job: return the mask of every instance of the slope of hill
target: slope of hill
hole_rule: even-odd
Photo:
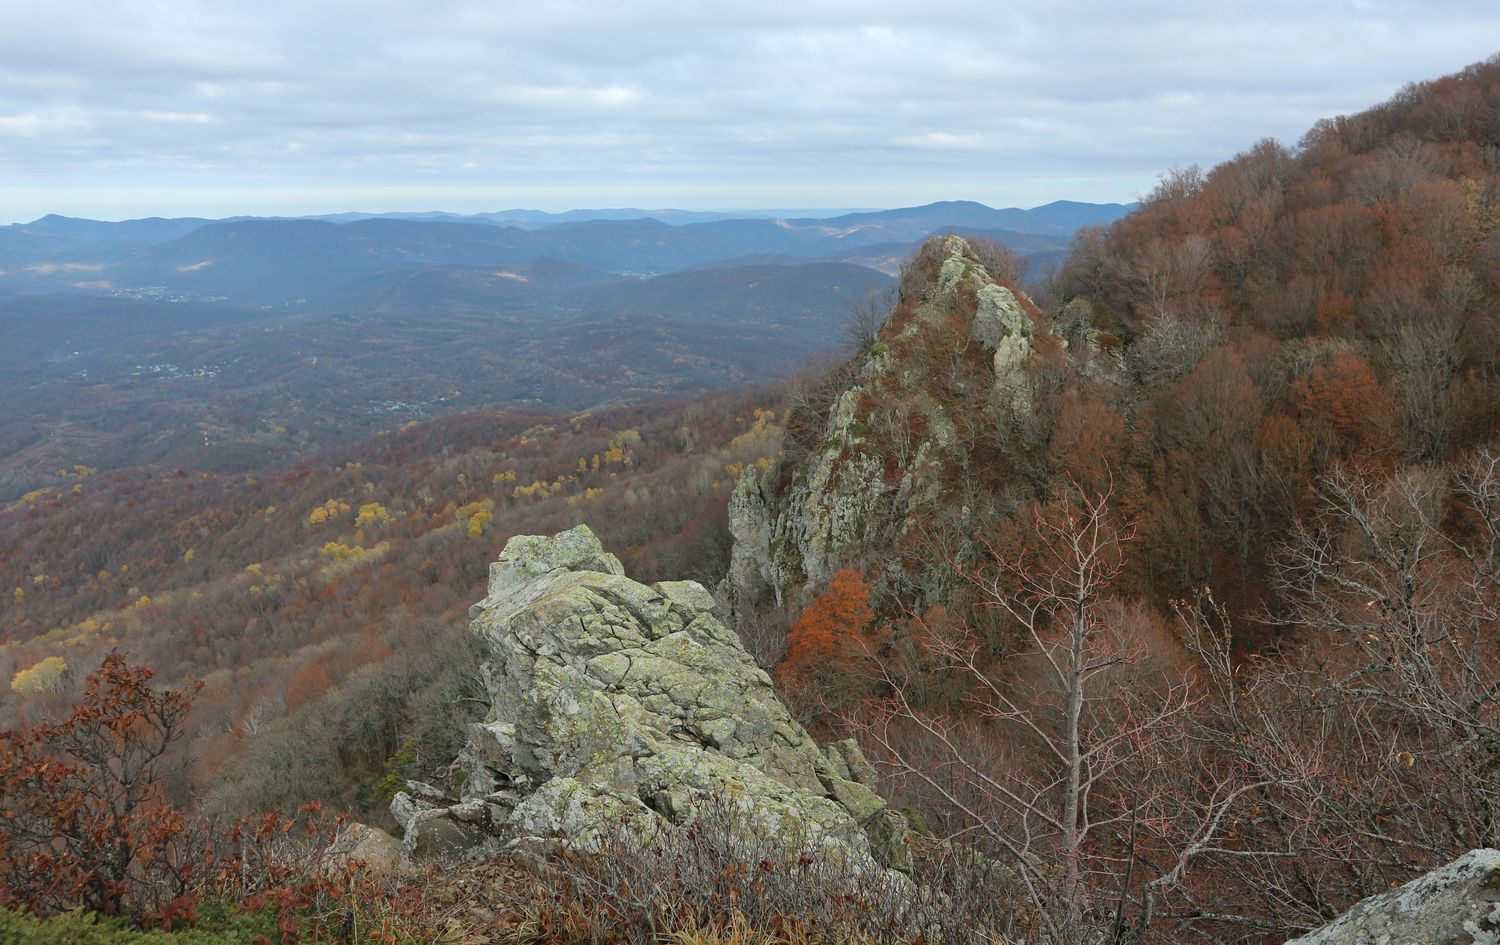
[[[111,283],[123,286],[159,284],[174,290],[262,301],[332,293],[361,276],[394,266],[445,264],[517,264],[533,258],[526,234],[516,229],[444,222],[371,219],[342,224],[311,220],[259,220],[213,223],[153,247],[108,272]]]
[[[718,578],[727,557],[724,504],[738,470],[770,454],[779,435],[772,394],[750,391],[683,405],[656,405],[570,416],[525,412],[467,414],[420,424],[253,476],[146,467],[111,473],[74,472],[71,484],[29,496],[0,510],[0,579],[7,603],[0,611],[0,673],[4,682],[46,658],[61,657],[67,674],[41,687],[0,688],[0,718],[10,721],[51,704],[115,645],[158,670],[166,683],[195,673],[209,682],[195,712],[193,791],[199,799],[234,808],[323,797],[361,805],[383,804],[400,781],[380,786],[389,769],[417,776],[457,746],[428,729],[448,728],[450,705],[428,685],[453,673],[439,658],[461,646],[467,606],[482,593],[487,563],[512,533],[562,530],[586,519],[641,579]],[[387,764],[413,734],[436,738],[402,760]]]
[[[171,240],[209,223],[206,219],[186,218],[151,218],[112,223],[65,217],[53,214],[28,223],[0,227],[0,261],[19,259],[43,260],[60,255],[69,261],[77,253],[103,253],[140,248]]]
[[[1500,127],[1500,64],[1490,62],[1441,80],[1411,87],[1383,106],[1315,126],[1295,150],[1268,140],[1215,169],[1171,174],[1134,214],[1083,238],[1048,302],[1052,332],[1069,343],[1066,360],[1037,360],[1026,415],[1005,416],[981,396],[988,388],[934,354],[910,366],[906,396],[874,396],[854,413],[863,428],[930,430],[933,420],[897,421],[930,399],[965,433],[957,439],[971,455],[953,459],[946,510],[924,515],[926,530],[972,531],[988,505],[996,518],[1069,480],[1093,484],[1112,477],[1141,538],[1136,586],[1163,607],[1205,588],[1230,606],[1245,645],[1266,643],[1278,621],[1258,618],[1261,607],[1279,607],[1274,564],[1288,533],[1317,513],[1327,478],[1341,471],[1385,477],[1403,468],[1454,469],[1478,449],[1495,447],[1500,426],[1500,381],[1496,358],[1500,305],[1500,173],[1489,144]],[[841,468],[861,451],[827,425],[844,389],[836,388],[797,435],[806,449],[833,451]],[[927,555],[881,544],[860,565],[874,568]],[[888,473],[912,468],[890,443],[871,437],[862,446],[884,456]],[[1080,362],[1103,344],[1113,379],[1101,384],[1099,367]],[[938,291],[922,281],[902,289],[902,299],[919,300]],[[922,442],[919,432],[895,438],[903,450]],[[984,419],[959,422],[970,408]]]
[[[493,312],[542,305],[577,288],[610,286],[627,287],[637,280],[572,263],[545,258],[530,262],[501,266],[444,265],[401,268],[382,272],[348,285],[338,296],[337,305],[352,311],[450,312],[467,310]]]
[[[886,233],[912,240],[948,228],[996,230],[1066,238],[1082,227],[1111,223],[1129,214],[1136,204],[1090,204],[1067,201],[1058,201],[1027,210],[1014,208],[995,209],[973,201],[945,201],[912,208],[849,214],[817,221],[799,220],[792,224],[814,224],[845,233],[873,231]]]
[[[1148,397],[1135,414],[1167,440],[1170,459],[1152,461],[1140,450],[1130,460],[1145,486],[1141,518],[1175,575],[1174,593],[1207,583],[1228,599],[1254,601],[1271,591],[1259,578],[1289,526],[1314,512],[1320,479],[1344,466],[1388,473],[1406,467],[1449,469],[1475,449],[1494,445],[1500,417],[1500,381],[1496,357],[1500,325],[1500,171],[1492,147],[1500,126],[1500,62],[1492,61],[1440,80],[1410,86],[1384,106],[1315,125],[1294,150],[1268,140],[1208,172],[1190,171],[1169,177],[1136,214],[1084,243],[1064,274],[1063,291],[1088,300],[1100,321],[1128,342]],[[1197,513],[1164,507],[1170,495],[1197,497]]]
[[[780,640],[781,676],[830,725],[852,726],[895,772],[894,791],[1002,857],[1041,846],[1073,884],[1049,900],[1076,910],[1058,922],[1086,921],[1072,887],[1109,890],[1114,925],[1159,922],[1152,940],[1285,941],[1360,900],[1496,839],[1500,650],[1500,240],[1500,57],[1450,77],[1409,87],[1386,105],[1315,126],[1295,150],[1267,140],[1213,170],[1172,173],[1132,216],[1084,237],[1040,311],[998,284],[956,237],[931,243],[909,268],[890,316],[857,357],[793,399],[782,459],[743,474],[730,507],[736,547],[728,586],[745,632]],[[1082,846],[1070,817],[1089,807],[1083,822],[1156,823],[1151,836],[1104,831]],[[1183,824],[1212,833],[1230,823],[1220,842],[1171,833]],[[1085,781],[1069,781],[1068,758],[1092,758]]]
[[[801,264],[768,264],[701,268],[640,281],[589,286],[561,295],[556,301],[558,307],[628,314],[635,313],[731,324],[765,324],[808,331],[817,339],[819,351],[827,352],[836,346],[841,325],[828,316],[832,300],[846,308],[850,302],[879,293],[895,284],[891,277],[864,267],[842,263],[805,263]]]

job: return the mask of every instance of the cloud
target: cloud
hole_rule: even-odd
[[[1491,2],[1240,2],[1208,5],[1090,0],[953,0],[939,7],[886,0],[725,4],[702,0],[556,0],[550,3],[259,0],[59,0],[44,7],[28,0],[0,6],[0,193],[16,218],[52,211],[107,217],[141,212],[223,214],[407,208],[494,209],[531,197],[549,208],[608,203],[709,206],[873,206],[954,197],[1023,205],[1059,198],[1129,200],[1169,167],[1220,161],[1267,134],[1293,141],[1316,119],[1374,105],[1407,82],[1452,72],[1495,51],[1483,45],[1500,32],[1500,11]]]

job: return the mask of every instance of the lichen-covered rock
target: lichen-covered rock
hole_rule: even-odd
[[[774,462],[763,469],[754,464],[747,465],[737,481],[728,503],[727,515],[733,550],[728,573],[721,585],[720,592],[730,599],[731,608],[748,613],[759,609],[770,602],[780,606],[782,588],[772,561],[770,504],[773,500],[772,487],[780,473],[779,463]]]
[[[419,811],[404,823],[405,831],[403,850],[405,857],[416,860],[444,857],[464,857],[482,848],[486,839],[482,824],[463,819],[463,815],[472,810],[438,808]]]
[[[1031,356],[1033,327],[1014,293],[1004,286],[992,283],[977,290],[978,305],[973,321],[972,334],[985,348],[992,351],[996,390],[1008,398],[1015,409],[1026,410],[1030,404],[1025,375],[1022,369]]]
[[[828,744],[824,749],[825,754],[841,777],[866,785],[872,784],[875,778],[875,771],[854,739],[844,739]]]
[[[1500,850],[1478,849],[1397,889],[1364,900],[1323,928],[1291,942],[1287,945],[1472,945],[1500,945]]]
[[[713,617],[713,596],[694,582],[663,582],[649,587],[629,579],[584,525],[558,535],[513,537],[492,567],[487,597],[473,608],[472,628],[488,651],[481,669],[491,707],[484,720],[469,726],[460,765],[465,772],[458,802],[438,800],[433,790],[402,792],[391,811],[406,827],[410,854],[453,853],[494,840],[533,849],[550,845],[591,851],[608,835],[680,828],[714,809],[764,848],[815,849],[857,864],[878,859],[863,828],[886,804],[868,785],[856,783],[848,762],[837,768],[779,701],[765,672],[756,665],[735,635]],[[857,757],[857,748],[846,745],[834,752],[840,758]]]
[[[1124,349],[1116,336],[1094,326],[1094,307],[1085,298],[1075,298],[1067,303],[1060,312],[1055,328],[1063,344],[1072,354],[1081,374],[1092,381],[1115,385],[1126,384]]]

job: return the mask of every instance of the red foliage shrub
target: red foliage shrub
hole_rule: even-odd
[[[1394,399],[1379,383],[1368,363],[1356,354],[1341,351],[1330,363],[1314,368],[1307,379],[1296,384],[1296,393],[1301,396],[1304,408],[1309,414],[1327,422],[1349,452],[1355,455],[1390,447],[1395,411]]]
[[[321,657],[306,665],[292,676],[287,686],[286,703],[288,707],[295,707],[307,704],[319,698],[332,687],[333,682]]]
[[[212,898],[246,911],[270,913],[282,943],[344,941],[345,924],[358,912],[364,941],[394,942],[417,921],[424,902],[419,889],[406,888],[392,896],[385,880],[356,863],[331,861],[326,851],[344,818],[326,816],[318,805],[306,805],[295,819],[268,812],[245,820],[218,837],[167,802],[162,788],[170,746],[181,736],[191,704],[202,685],[194,681],[182,689],[153,690],[151,669],[130,666],[116,650],[89,679],[82,701],[60,720],[0,732],[0,906],[45,916],[78,909],[168,928],[195,923],[201,901]]]
[[[45,914],[81,907],[108,915],[135,917],[172,910],[195,882],[188,831],[183,815],[164,800],[161,787],[169,748],[181,736],[191,700],[202,684],[195,682],[183,689],[159,691],[150,687],[151,670],[129,666],[116,650],[88,680],[83,699],[64,719],[0,733],[0,906]]]

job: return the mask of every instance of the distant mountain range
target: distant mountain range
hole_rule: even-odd
[[[572,210],[558,213],[521,209],[466,215],[437,211],[418,213],[343,213],[316,216],[312,218],[341,224],[375,218],[427,221],[481,223],[531,229],[566,223],[654,219],[672,225],[680,225],[740,219],[785,220],[798,224],[816,220],[837,226],[875,219],[911,219],[926,216],[937,221],[937,226],[957,225],[1048,235],[1068,234],[1083,226],[1112,221],[1132,209],[1134,204],[1097,204],[1061,200],[1031,209],[994,209],[973,201],[944,201],[918,207],[889,210],[830,210],[794,209],[733,211],[696,211],[628,208]]]
[[[341,214],[323,218],[145,219],[111,223],[55,216],[0,228],[0,292],[75,291],[136,294],[147,289],[205,299],[260,303],[339,296],[376,277],[433,266],[514,266],[550,259],[613,274],[641,277],[712,265],[848,261],[889,272],[893,261],[932,233],[954,230],[993,237],[1025,256],[1043,259],[1058,256],[1080,226],[1110,223],[1129,212],[1133,205],[1058,202],[1031,209],[996,209],[974,202],[959,201],[823,217],[751,216],[671,210],[578,210],[560,214],[521,210],[463,216],[451,214]]]
[[[1131,208],[1062,202],[1024,211],[954,201],[894,210],[813,215],[725,215],[680,211],[510,211],[466,217],[449,214],[346,215],[325,219],[146,219],[112,223],[53,216],[0,229],[0,460],[0,503],[52,480],[76,463],[109,468],[160,462],[191,468],[254,468],[414,420],[475,408],[579,410],[773,381],[842,346],[851,307],[887,292],[917,243],[936,231],[988,236],[1041,266],[1061,257],[1078,226],[1112,222]]]

